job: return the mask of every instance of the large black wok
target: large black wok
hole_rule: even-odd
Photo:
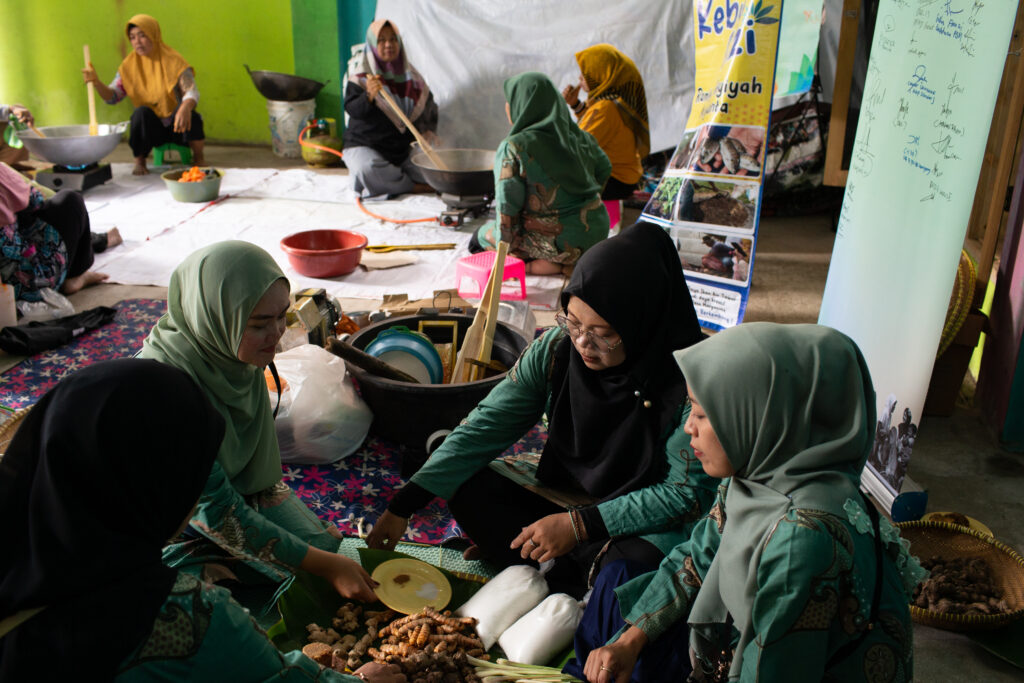
[[[434,152],[449,169],[445,171],[437,168],[423,151],[413,151],[410,161],[421,170],[428,184],[438,192],[465,197],[476,196],[494,196],[494,159],[495,151],[479,149],[456,149],[435,149]]]
[[[277,101],[299,101],[313,99],[326,84],[311,79],[277,72],[260,70],[256,71],[251,71],[247,65],[243,65],[250,76],[256,88],[265,98]]]

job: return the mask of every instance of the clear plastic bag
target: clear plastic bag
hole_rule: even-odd
[[[306,344],[276,355],[275,363],[282,381],[282,397],[275,424],[283,462],[307,464],[328,464],[339,460],[355,452],[363,443],[373,418],[372,412],[356,391],[348,377],[344,361],[319,346]],[[271,390],[271,405],[277,405],[276,392]]]
[[[22,316],[18,324],[36,321],[46,321],[74,315],[75,311],[73,304],[62,294],[51,288],[45,288],[38,291],[41,297],[40,301],[17,300],[17,307]]]

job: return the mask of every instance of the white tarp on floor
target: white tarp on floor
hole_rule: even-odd
[[[674,148],[682,135],[693,95],[693,26],[691,2],[676,0],[617,0],[609,3],[592,0],[533,0],[529,3],[503,0],[377,0],[376,17],[395,21],[411,60],[433,90],[440,107],[439,133],[447,146],[495,149],[508,132],[502,83],[507,78],[526,71],[540,71],[550,76],[559,90],[580,78],[574,53],[596,43],[611,43],[634,60],[645,81],[650,121],[652,150]]]
[[[321,287],[337,298],[381,299],[385,294],[405,293],[412,299],[429,298],[435,290],[457,287],[455,272],[457,258],[468,254],[467,246],[472,230],[469,223],[460,230],[439,226],[436,222],[400,225],[373,219],[357,207],[348,176],[320,174],[310,170],[225,169],[219,202],[208,204],[190,204],[173,201],[158,173],[142,177],[131,176],[131,164],[113,164],[114,180],[84,193],[94,232],[103,232],[117,226],[126,243],[97,256],[93,269],[109,274],[111,283],[168,286],[172,270],[192,251],[221,240],[240,239],[259,245],[274,257],[291,281],[292,288]],[[366,234],[371,244],[456,243],[454,250],[416,251],[417,263],[390,269],[368,270],[361,268],[348,275],[331,279],[316,279],[297,274],[278,244],[284,236],[298,231],[324,228],[350,229]],[[398,219],[437,217],[445,207],[435,196],[414,195],[391,201],[367,201],[363,204],[375,213]],[[540,308],[554,308],[562,283],[561,277],[527,277],[527,288],[531,304]]]

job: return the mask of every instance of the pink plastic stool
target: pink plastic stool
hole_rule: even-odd
[[[466,256],[459,259],[456,266],[456,274],[459,297],[482,298],[496,255],[495,251],[486,251]],[[519,280],[519,292],[510,291],[503,286],[500,298],[504,300],[523,300],[527,298],[525,280],[526,270],[524,261],[512,255],[506,255],[502,281]],[[463,280],[468,277],[477,284],[476,292],[463,288]]]
[[[618,230],[621,220],[622,200],[604,200],[603,203],[609,215],[609,230],[610,234],[614,234]]]

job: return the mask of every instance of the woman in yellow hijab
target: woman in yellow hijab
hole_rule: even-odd
[[[636,66],[630,58],[609,44],[597,44],[575,54],[581,73],[578,85],[570,85],[563,89],[563,96],[577,117],[580,128],[593,135],[612,163],[612,172],[602,194],[603,201],[629,198],[642,175],[641,160],[650,153],[649,127],[644,82]],[[578,98],[581,89],[588,93],[586,101]]]
[[[190,146],[194,165],[204,165],[204,134],[202,117],[195,111],[199,98],[192,67],[177,51],[163,43],[159,24],[152,16],[139,14],[132,17],[126,25],[126,33],[133,51],[122,61],[114,80],[108,85],[101,82],[91,64],[81,71],[85,82],[94,84],[98,93],[109,104],[116,104],[127,96],[135,107],[131,120],[129,143],[135,157],[134,175],[147,175],[146,159],[150,151],[155,147],[170,143]]]

